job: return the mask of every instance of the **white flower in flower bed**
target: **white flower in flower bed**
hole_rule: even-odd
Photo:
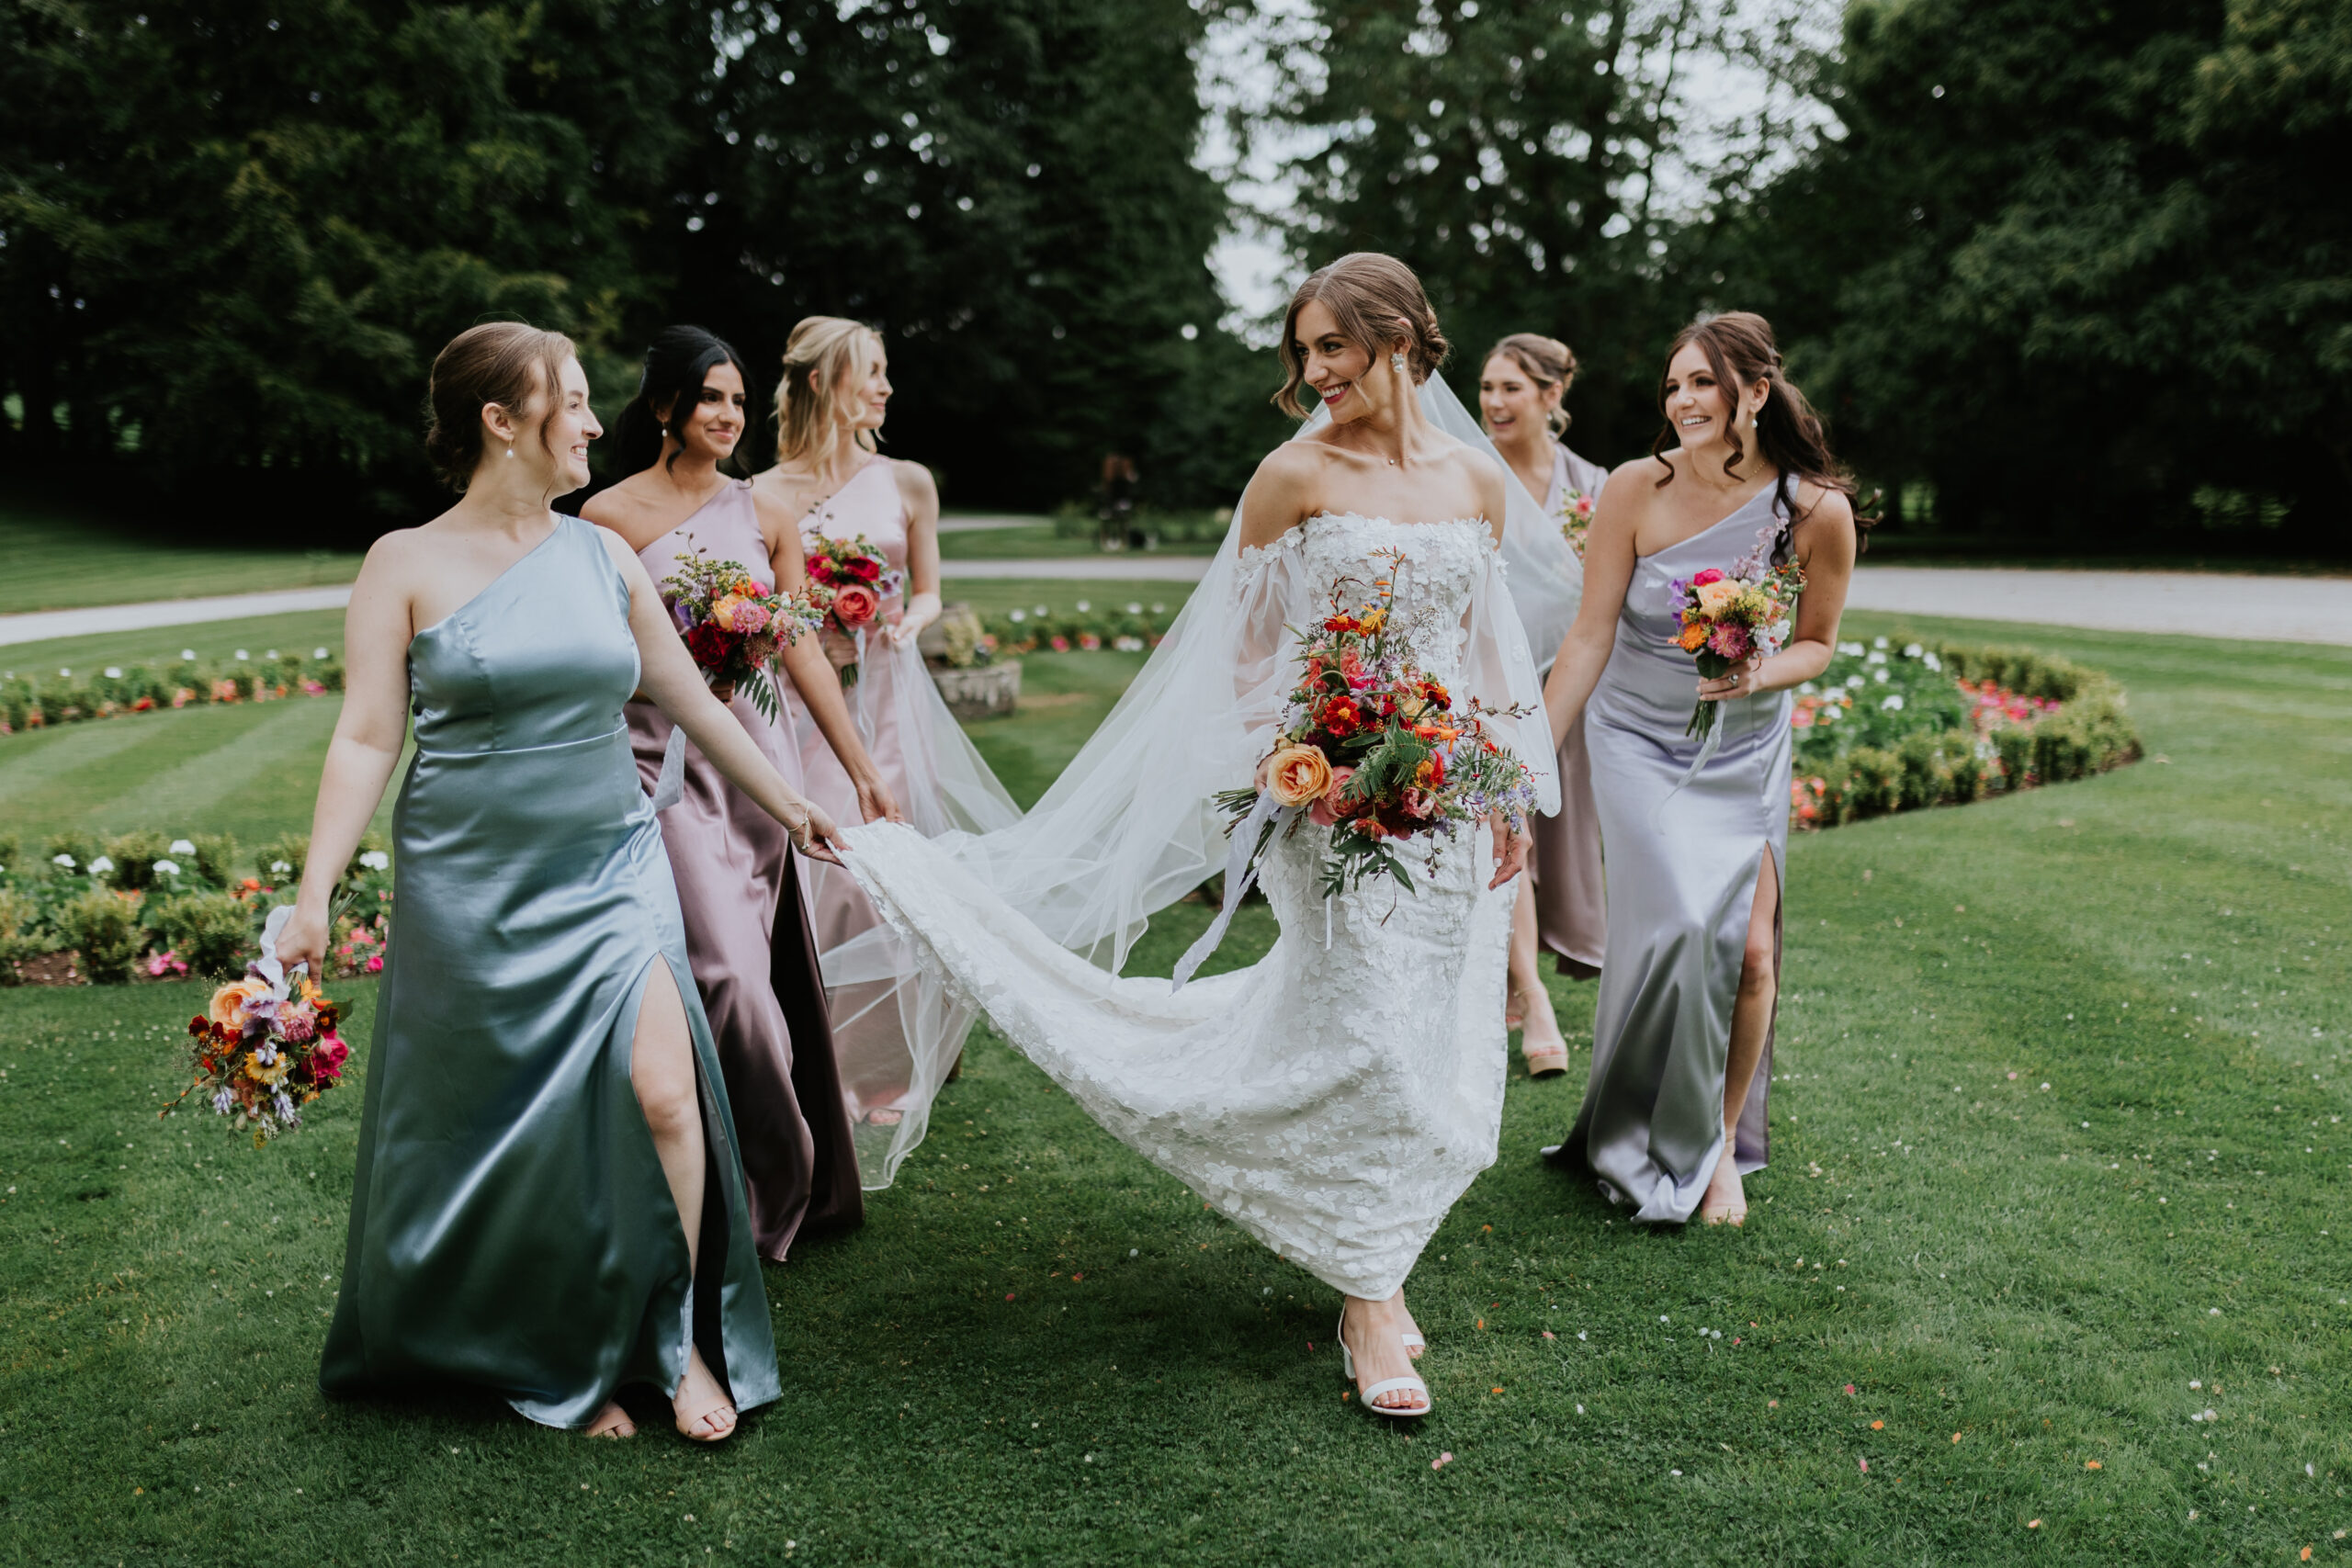
[[[193,856],[196,852],[196,847],[191,840],[183,838],[174,840],[169,847],[169,852],[177,855],[183,854]]]
[[[358,856],[358,863],[368,870],[383,871],[388,869],[390,863],[389,854],[381,851],[368,851]]]
[[[168,859],[159,859],[153,863],[153,871],[159,876],[178,876],[182,870],[178,863]]]

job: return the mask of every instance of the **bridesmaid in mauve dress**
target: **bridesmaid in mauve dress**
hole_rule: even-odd
[[[1650,457],[1623,466],[1610,479],[1589,541],[1586,598],[1546,684],[1555,733],[1583,721],[1606,844],[1609,919],[1588,1094],[1566,1142],[1549,1152],[1557,1162],[1597,1177],[1603,1193],[1644,1222],[1743,1223],[1748,1209],[1741,1179],[1766,1163],[1768,1083],[1781,955],[1781,904],[1791,768],[1790,688],[1819,674],[1830,659],[1860,536],[1849,481],[1828,452],[1819,421],[1783,374],[1768,323],[1749,312],[1702,317],[1677,336],[1659,393],[1666,424]],[[1794,559],[1807,575],[1792,633],[1782,650],[1704,682],[1675,637],[1680,626],[1670,584],[1711,567],[1741,576],[1753,563]],[[1698,699],[1719,704],[1713,737],[1685,735]]]
[[[797,1235],[853,1227],[863,1219],[863,1201],[817,956],[795,857],[784,829],[732,784],[691,744],[683,745],[682,798],[661,814],[662,831],[684,912],[688,950],[736,1115],[757,1247],[764,1258],[782,1262]],[[727,478],[717,466],[734,452],[747,423],[744,368],[729,346],[699,327],[673,326],[658,334],[647,355],[641,388],[621,416],[617,444],[627,479],[589,501],[582,515],[613,529],[633,547],[657,586],[686,557],[733,560],[787,591],[802,581],[797,531],[781,515],[763,518],[749,482]],[[805,787],[791,695],[797,687],[830,743],[843,749],[843,808],[872,818],[893,815],[892,802],[849,721],[835,676],[812,640],[806,638],[783,660],[791,682],[777,682],[777,717],[764,715],[745,690],[719,694],[746,732],[796,789]],[[649,789],[659,780],[674,727],[656,705],[639,699],[627,708],[637,760]]]
[[[821,640],[833,662],[857,668],[846,694],[859,733],[908,824],[929,838],[955,829],[980,832],[1009,825],[1021,815],[944,705],[915,642],[940,613],[936,489],[927,468],[880,456],[876,438],[891,392],[881,339],[858,321],[816,316],[798,322],[787,344],[777,398],[779,461],[754,480],[758,494],[797,522],[805,540],[865,541],[885,554],[899,582],[856,639],[828,626]],[[805,868],[839,1062],[865,1184],[883,1188],[924,1134],[932,1098],[956,1064],[976,1013],[970,1005],[922,967],[852,876],[833,866]],[[797,739],[808,793],[841,817],[854,809],[853,780],[806,713],[797,717]]]
[[[435,361],[429,453],[463,498],[445,515],[377,542],[352,592],[347,692],[322,778],[310,863],[277,957],[319,971],[336,868],[347,863],[400,757],[413,704],[416,747],[394,814],[399,906],[368,1057],[345,1269],[319,1374],[327,1393],[353,1395],[447,1378],[490,1387],[534,1421],[619,1438],[635,1430],[614,1395],[621,1383],[650,1380],[670,1399],[679,1431],[706,1443],[731,1434],[738,1412],[782,1393],[727,1092],[694,987],[674,887],[620,710],[639,685],[708,750],[729,780],[821,853],[833,824],[792,790],[709,695],[640,565],[618,539],[548,504],[587,481],[586,445],[600,433],[569,340],[507,321],[461,333]]]
[[[1523,1028],[1522,1051],[1532,1077],[1565,1074],[1569,1057],[1541,977],[1540,953],[1550,951],[1561,973],[1588,979],[1599,972],[1606,933],[1601,843],[1582,725],[1574,725],[1557,750],[1561,807],[1555,815],[1535,817],[1528,877],[1521,884],[1514,917],[1508,1024]],[[1498,341],[1484,362],[1479,383],[1481,422],[1515,479],[1539,501],[1543,515],[1558,526],[1571,494],[1597,498],[1607,471],[1573,453],[1560,438],[1569,421],[1561,402],[1573,379],[1577,360],[1566,344],[1541,334],[1521,332]],[[1536,650],[1547,662],[1554,648]]]

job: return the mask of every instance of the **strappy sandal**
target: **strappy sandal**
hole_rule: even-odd
[[[691,1423],[682,1422],[677,1423],[679,1432],[690,1441],[708,1445],[723,1442],[733,1436],[739,1425],[739,1412],[729,1399],[720,1403],[695,1416]],[[726,1418],[724,1428],[714,1432],[700,1431],[703,1424],[723,1415]]]
[[[1522,1043],[1521,1054],[1531,1078],[1540,1078],[1566,1074],[1569,1063],[1569,1051],[1564,1039],[1557,1043],[1547,1044]]]
[[[1414,1419],[1427,1416],[1434,1407],[1426,1383],[1417,1376],[1385,1379],[1360,1390],[1359,1402],[1364,1408],[1383,1416],[1397,1419]],[[1419,1407],[1388,1407],[1374,1403],[1383,1394],[1399,1390],[1416,1390],[1419,1396]],[[1343,1378],[1350,1382],[1355,1382],[1353,1356],[1344,1339],[1344,1307],[1335,1336],[1341,1350]]]

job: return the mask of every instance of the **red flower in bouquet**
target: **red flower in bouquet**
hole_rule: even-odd
[[[832,618],[844,629],[854,631],[874,621],[880,614],[880,600],[874,591],[861,582],[852,582],[834,590],[831,606]]]
[[[773,671],[783,649],[817,625],[823,612],[809,592],[778,596],[738,562],[713,559],[698,551],[680,560],[674,571],[662,581],[673,621],[690,654],[714,686],[733,686],[745,692],[763,715],[775,719],[778,710]]]
[[[1532,809],[1533,791],[1526,769],[1487,734],[1481,709],[1456,716],[1446,686],[1416,667],[1390,628],[1393,591],[1387,580],[1374,582],[1374,601],[1350,611],[1338,603],[1352,583],[1346,579],[1333,588],[1334,611],[1300,637],[1299,675],[1285,723],[1254,788],[1225,792],[1217,798],[1238,825],[1249,817],[1263,823],[1259,851],[1275,831],[1295,832],[1303,820],[1329,831],[1332,859],[1326,863],[1326,892],[1335,893],[1376,871],[1411,887],[1410,878],[1393,847],[1402,840],[1499,813],[1517,824]]]

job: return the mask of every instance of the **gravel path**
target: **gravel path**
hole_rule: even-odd
[[[1857,609],[2086,628],[2166,632],[2215,637],[2352,646],[2352,579],[2182,573],[1876,567],[1858,568],[1849,604]],[[0,616],[0,646],[102,633],[342,608],[351,591],[343,585]],[[1210,557],[1123,554],[1059,558],[943,562],[947,580],[1200,581]]]

